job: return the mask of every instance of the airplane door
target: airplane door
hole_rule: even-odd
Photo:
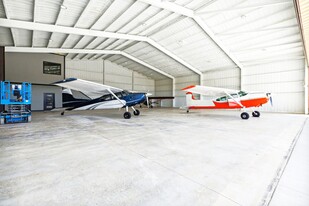
[[[53,110],[51,109],[55,108],[55,94],[53,93],[44,93],[44,110]]]

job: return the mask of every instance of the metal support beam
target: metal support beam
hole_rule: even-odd
[[[225,47],[219,38],[218,39],[209,27],[208,27],[200,17],[196,16],[195,15],[194,19],[196,22],[204,31],[217,45],[236,65],[241,69],[243,69],[244,66],[240,63],[234,55],[230,52],[228,48]]]
[[[305,105],[304,112],[307,116],[308,115],[309,103],[308,104],[309,100],[309,96],[308,85],[309,77],[308,72],[309,68],[307,63],[306,62],[305,60],[305,71],[304,88],[305,86],[304,90],[304,94],[305,100],[304,105],[305,103],[304,107]]]
[[[233,56],[230,52],[223,44],[214,34],[212,31],[205,23],[200,17],[195,14],[194,15],[194,11],[170,2],[165,2],[154,0],[138,0],[140,1],[154,6],[163,9],[182,15],[192,18],[201,28],[218,46],[240,69],[243,69],[243,65],[237,60],[235,56]]]
[[[197,13],[198,15],[201,14],[209,14],[214,13],[231,12],[243,10],[254,9],[268,7],[279,6],[277,5],[291,4],[294,2],[290,1],[285,1],[283,2],[271,3],[258,5],[248,6],[241,7],[235,8],[223,9],[217,10],[213,10],[203,11],[199,10]]]
[[[125,52],[116,50],[97,50],[77,49],[71,49],[51,48],[42,48],[22,47],[6,47],[6,52],[13,52],[34,53],[64,53],[85,54],[112,54],[125,56],[125,57],[142,65],[165,76],[172,79],[176,79],[173,76],[139,59]]]
[[[121,53],[120,54],[140,64],[153,70],[154,71],[155,71],[163,75],[172,79],[176,79],[174,77],[169,74],[166,73],[147,63],[129,54],[125,52],[121,51]]]
[[[0,18],[0,26],[10,28],[16,28],[20,29],[33,30],[51,32],[80,35],[97,37],[110,38],[130,40],[146,42],[152,46],[159,50],[166,55],[172,58],[176,61],[183,65],[197,74],[202,75],[200,71],[189,64],[153,40],[145,36],[132,35],[109,32],[94,30],[85,29],[69,27],[55,25],[51,25],[39,23],[28,22],[15,20],[3,19]]]
[[[5,48],[4,46],[0,46],[0,81],[4,81],[5,79]],[[0,111],[1,113],[4,109],[4,105],[0,105]]]
[[[109,32],[94,30],[85,29],[69,27],[63,26],[46,24],[29,22],[16,20],[4,19],[0,18],[0,25],[1,27],[14,28],[39,31],[52,32],[70,34],[99,37],[108,38],[124,39],[140,41],[147,41],[147,37],[140,36],[134,35],[124,34]]]

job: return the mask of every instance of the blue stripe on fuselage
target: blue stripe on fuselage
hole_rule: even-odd
[[[130,93],[130,94],[122,98],[122,99],[126,101],[126,106],[133,106],[137,104],[140,104],[146,101],[146,97],[145,93]]]

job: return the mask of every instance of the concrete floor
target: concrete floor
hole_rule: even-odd
[[[136,206],[195,205],[229,206],[240,205],[266,205],[273,190],[276,176],[286,161],[292,145],[307,116],[299,115],[263,113],[260,118],[240,119],[238,111],[203,112],[197,111],[188,114],[178,109],[143,109],[141,116],[126,120],[122,118],[123,111],[96,111],[74,112],[61,116],[57,113],[33,112],[33,122],[26,124],[4,125],[0,126],[0,205],[75,205],[132,205]]]

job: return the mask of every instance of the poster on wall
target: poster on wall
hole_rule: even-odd
[[[60,75],[61,75],[61,64],[57,63],[47,62],[48,61],[43,61],[43,73],[45,74]]]

